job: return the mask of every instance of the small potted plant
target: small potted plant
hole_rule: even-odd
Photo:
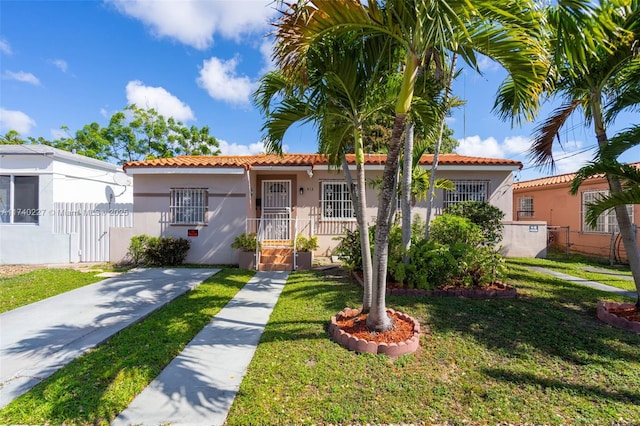
[[[307,270],[311,269],[313,261],[313,251],[318,248],[318,240],[317,236],[310,237],[308,238],[301,234],[296,237],[297,266],[297,270]]]
[[[256,269],[256,251],[259,246],[256,233],[242,233],[236,237],[231,245],[232,248],[240,250],[238,260],[239,268],[246,269]]]

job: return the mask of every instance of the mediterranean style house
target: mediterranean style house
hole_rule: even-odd
[[[238,251],[230,248],[234,238],[243,233],[257,233],[264,250],[270,244],[294,248],[293,261],[288,267],[296,269],[295,236],[317,237],[319,245],[314,254],[326,256],[331,254],[344,230],[356,227],[350,192],[344,172],[331,166],[325,156],[317,154],[285,154],[279,155],[229,156],[186,156],[125,163],[124,170],[135,179],[133,228],[115,230],[111,235],[111,261],[118,262],[125,257],[131,236],[142,234],[190,238],[191,246],[186,261],[191,263],[214,264],[238,264]],[[523,167],[519,161],[471,157],[449,154],[439,156],[438,177],[451,179],[456,186],[454,191],[438,190],[433,213],[437,214],[450,204],[468,200],[488,201],[505,212],[505,222],[512,223],[512,194],[513,172]],[[367,181],[382,175],[386,155],[367,155],[365,168]],[[376,189],[368,187],[366,216],[371,224],[375,222],[378,194]],[[426,218],[425,205],[418,203],[412,212]],[[421,167],[431,168],[432,156],[423,156],[420,162]],[[505,249],[518,252],[518,243],[504,242]],[[355,177],[354,156],[347,156],[351,174]],[[532,255],[539,255],[545,248],[546,239],[541,245],[532,244],[539,250]],[[511,237],[514,242],[523,240],[517,231]]]
[[[131,179],[124,174],[121,167],[102,161],[43,145],[0,145],[0,264],[27,264],[108,261],[109,251],[109,232],[111,228],[131,225],[132,214],[133,188]]]
[[[538,220],[547,222],[549,233],[549,243],[567,251],[616,260],[626,260],[626,254],[620,237],[614,211],[601,215],[595,227],[590,227],[584,220],[587,204],[596,200],[602,194],[608,194],[608,183],[603,175],[594,176],[586,180],[580,187],[577,195],[571,195],[569,189],[576,174],[570,173],[515,183],[513,189],[513,215],[516,220]],[[638,241],[637,227],[640,222],[640,205],[627,206],[636,230],[636,241]],[[632,165],[640,168],[640,162]]]

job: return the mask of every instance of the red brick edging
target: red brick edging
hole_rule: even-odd
[[[627,330],[640,334],[640,322],[627,320],[626,318],[620,317],[613,313],[609,312],[609,309],[614,308],[628,308],[636,305],[632,303],[606,302],[602,301],[597,303],[597,317],[602,321],[614,327],[615,327]]]
[[[389,312],[394,313],[400,318],[406,321],[413,323],[413,336],[404,342],[392,343],[368,341],[354,336],[346,332],[339,327],[337,323],[337,318],[343,316],[350,316],[357,315],[360,311],[356,309],[346,308],[342,311],[332,318],[328,331],[332,340],[349,350],[361,353],[384,354],[391,357],[397,357],[406,354],[415,352],[419,346],[419,340],[420,326],[418,321],[411,317],[403,313],[388,309]]]

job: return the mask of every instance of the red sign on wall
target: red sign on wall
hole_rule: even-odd
[[[190,237],[197,237],[198,235],[198,230],[196,229],[188,229],[187,232],[187,236]]]

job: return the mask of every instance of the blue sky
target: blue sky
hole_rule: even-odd
[[[172,116],[188,125],[209,126],[211,134],[219,140],[224,154],[236,155],[261,152],[262,117],[251,103],[250,96],[260,76],[270,68],[271,42],[265,35],[270,31],[269,22],[275,15],[272,0],[186,1],[171,0],[43,1],[0,0],[0,134],[14,128],[22,135],[52,139],[60,135],[60,127],[65,125],[73,132],[94,121],[107,126],[109,116],[131,103],[156,109],[165,116]],[[525,180],[545,175],[545,171],[529,166],[526,151],[535,123],[513,129],[490,112],[497,88],[505,73],[487,60],[482,65],[484,76],[465,70],[454,86],[455,94],[467,101],[466,107],[456,110],[448,122],[460,144],[458,154],[521,160],[525,166],[516,179]],[[557,147],[558,173],[574,171],[592,156],[592,151],[583,151],[595,145],[595,137],[576,115],[562,136],[564,151]],[[291,129],[284,141],[288,152],[315,152],[317,148],[315,136],[311,128]],[[610,133],[632,125],[632,114],[620,115]],[[640,161],[640,147],[623,156],[624,161]],[[552,110],[555,104],[551,103],[543,107],[542,118]]]

